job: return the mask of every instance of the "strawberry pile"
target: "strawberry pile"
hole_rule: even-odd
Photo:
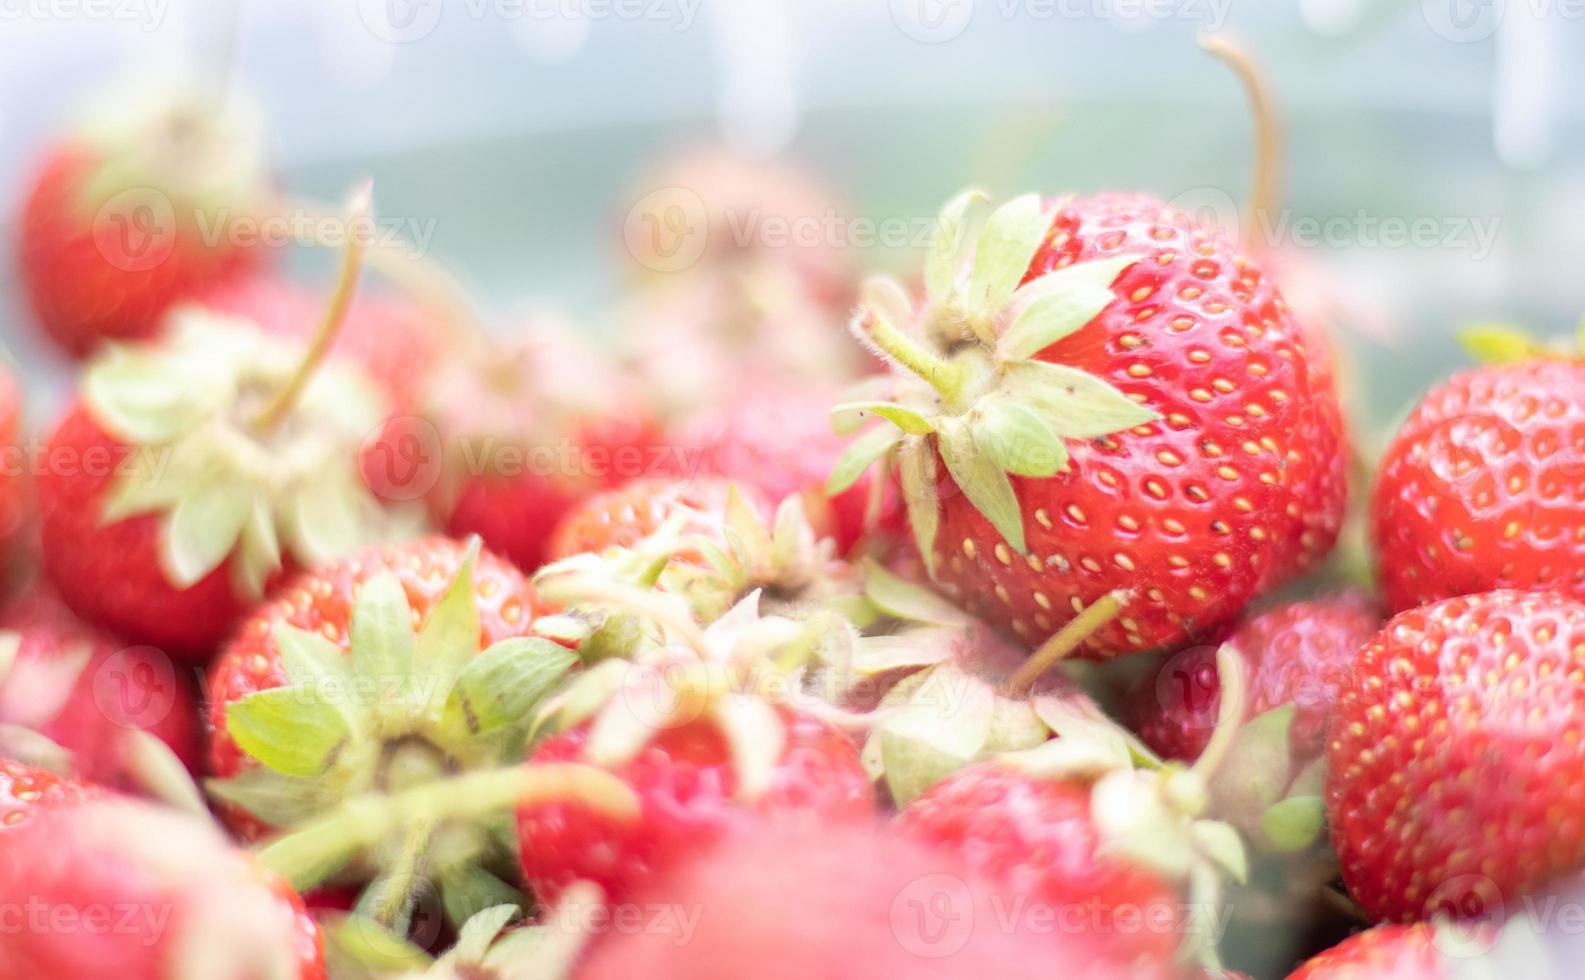
[[[270,980],[715,978],[1208,977],[1382,978],[1578,972],[1547,957],[1585,863],[1585,497],[1574,459],[1585,438],[1585,359],[1514,336],[1475,338],[1492,362],[1454,375],[1410,412],[1357,497],[1376,567],[1338,556],[1355,465],[1325,326],[1283,299],[1286,267],[1144,192],[951,197],[921,267],[865,280],[848,252],[733,240],[741,210],[794,218],[835,206],[820,182],[705,150],[656,169],[657,187],[699,187],[711,245],[679,270],[661,238],[627,242],[634,262],[616,341],[544,311],[493,323],[433,264],[343,235],[332,285],[288,275],[279,256],[205,233],[219,217],[294,206],[270,179],[262,129],[211,104],[162,94],[73,135],[47,156],[21,207],[18,274],[38,325],[74,365],[65,410],[28,442],[21,366],[0,372],[0,444],[26,465],[0,471],[0,980]],[[123,232],[152,196],[176,215],[157,257],[127,254]],[[348,228],[373,220],[373,191],[360,187],[345,208]]]

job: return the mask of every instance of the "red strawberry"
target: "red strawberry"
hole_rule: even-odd
[[[1503,590],[1437,602],[1396,616],[1360,651],[1334,710],[1327,752],[1326,809],[1345,884],[1353,898],[1376,920],[1411,922],[1450,906],[1461,913],[1478,902],[1489,908],[1531,893],[1554,877],[1585,867],[1585,824],[1571,818],[1585,765],[1581,718],[1585,718],[1585,674],[1579,670],[1579,651],[1585,648],[1585,604],[1561,596]]]
[[[152,337],[168,307],[208,286],[245,273],[264,262],[263,250],[228,234],[229,222],[263,213],[270,197],[257,122],[239,109],[217,114],[211,94],[195,89],[142,98],[141,104],[108,107],[100,120],[69,136],[51,151],[30,180],[18,223],[18,253],[22,285],[41,325],[64,350],[77,357],[93,352],[102,341]]]
[[[1532,358],[1517,363],[1486,366],[1459,373],[1429,393],[1404,423],[1384,454],[1371,500],[1370,519],[1382,591],[1391,609],[1402,610],[1441,598],[1505,588],[1555,588],[1585,597],[1585,577],[1578,570],[1585,557],[1585,522],[1576,498],[1582,463],[1579,429],[1585,414],[1585,365],[1571,360]]]
[[[855,443],[839,472],[846,478],[894,449],[916,537],[942,588],[981,616],[1033,642],[1051,634],[1080,609],[1122,591],[1121,615],[1088,639],[1083,653],[1098,658],[1213,635],[1253,598],[1317,561],[1331,546],[1343,514],[1344,439],[1327,373],[1307,353],[1306,335],[1260,268],[1195,220],[1145,196],[1109,195],[1044,204],[1033,196],[1017,199],[991,215],[969,262],[957,246],[967,194],[949,206],[926,278],[929,301],[916,311],[897,283],[873,282],[855,329],[901,366],[891,403],[865,399],[843,407],[839,420],[864,412],[887,416],[902,428],[867,435]]]
[[[18,442],[22,399],[20,390],[8,366],[0,361],[0,554],[10,544],[26,518],[30,489],[26,480],[28,463]]]
[[[720,399],[720,407],[705,410],[675,428],[668,441],[676,450],[674,462],[684,468],[677,475],[689,477],[715,473],[761,490],[773,503],[800,494],[814,527],[835,538],[840,552],[846,554],[866,532],[872,495],[881,494],[875,520],[892,527],[901,522],[900,507],[892,486],[873,487],[874,481],[886,479],[883,473],[865,473],[850,486],[829,499],[825,491],[828,478],[844,451],[845,439],[833,432],[828,421],[809,407],[831,403],[821,390],[771,381],[743,385]]]
[[[902,834],[955,855],[992,889],[1012,889],[1023,899],[1075,917],[1078,924],[1070,928],[1108,937],[1107,958],[1120,965],[1159,963],[1171,958],[1187,936],[1180,895],[1162,874],[1107,848],[1107,841],[1092,815],[1091,788],[1081,782],[1041,778],[1008,766],[986,763],[958,771],[903,808],[897,822]],[[1117,915],[1140,916],[1137,932]]]
[[[320,366],[327,346],[293,347],[266,336],[242,322],[186,306],[173,314],[170,334],[153,344],[115,347],[85,368],[78,400],[48,439],[38,480],[43,565],[58,593],[79,614],[136,642],[147,642],[194,661],[204,661],[281,571],[297,563],[313,565],[346,553],[386,532],[386,515],[363,482],[358,465],[359,448],[386,416],[387,407],[370,382],[340,363]],[[329,342],[345,313],[359,257],[355,248],[316,339]]]
[[[599,553],[611,548],[630,549],[657,532],[669,521],[681,517],[685,522],[682,532],[725,543],[727,501],[735,483],[725,478],[707,476],[692,480],[657,477],[642,478],[590,496],[565,513],[551,536],[547,556],[552,562],[583,553]],[[770,514],[770,506],[750,487],[746,494],[750,507],[760,515]]]
[[[545,329],[516,351],[482,350],[444,365],[431,377],[421,417],[394,419],[380,442],[380,463],[394,466],[393,472],[376,475],[391,486],[382,494],[410,499],[426,495],[434,520],[453,536],[480,535],[488,546],[526,570],[537,569],[544,561],[549,537],[558,520],[576,503],[592,493],[652,472],[660,452],[657,431],[621,375],[573,337]]]
[[[1411,925],[1383,925],[1362,932],[1307,961],[1289,976],[1288,980],[1450,980],[1456,974],[1449,970],[1434,945],[1434,926],[1424,923]]]
[[[36,746],[51,755],[59,748],[70,754],[62,760],[76,777],[122,790],[149,789],[150,773],[140,768],[140,757],[129,739],[130,732],[145,731],[161,739],[188,770],[197,770],[199,734],[196,699],[188,677],[159,652],[147,647],[122,648],[107,636],[81,624],[51,596],[35,591],[0,615],[0,728],[21,727],[0,738],[17,755],[17,738],[33,744],[29,731],[53,741]]]
[[[223,817],[243,838],[252,839],[273,828],[292,828],[358,794],[416,789],[448,775],[514,763],[520,758],[536,702],[577,660],[566,648],[530,635],[537,601],[526,580],[511,565],[472,545],[436,538],[391,545],[297,576],[245,623],[209,670],[208,694],[214,737],[210,749],[211,793],[225,803]],[[448,911],[469,907],[482,888],[496,896],[512,892],[480,865],[504,862],[485,822],[392,819],[392,834],[348,847],[343,884],[395,885],[402,895],[385,909],[399,919],[410,914],[419,882],[400,865],[403,853],[424,855],[444,845],[447,862],[434,881]],[[302,888],[317,884],[336,868],[276,865]]]
[[[444,334],[437,319],[418,306],[405,301],[393,292],[361,289],[336,337],[335,352],[358,365],[385,390],[393,412],[415,412],[429,374],[447,353]],[[195,301],[209,310],[246,319],[268,334],[309,342],[323,306],[323,298],[314,291],[276,275],[254,275],[229,281],[204,291]]]
[[[630,654],[633,660],[606,658],[561,695],[545,718],[552,734],[532,749],[529,769],[579,759],[606,769],[638,795],[640,814],[635,822],[619,822],[592,812],[580,801],[550,799],[519,808],[518,833],[525,876],[541,901],[552,901],[577,880],[595,882],[610,903],[625,903],[638,883],[767,814],[831,823],[866,819],[875,812],[874,791],[850,737],[817,716],[823,707],[787,677],[834,637],[825,622],[759,615],[757,591],[703,629],[684,610],[652,612],[662,633]],[[541,585],[559,597],[578,591],[579,571],[540,578]],[[641,605],[670,610],[665,593],[645,593]]]
[[[1121,968],[1103,957],[1110,938],[1061,929],[1029,907],[1012,908],[973,881],[945,856],[865,826],[789,829],[770,826],[747,833],[657,879],[636,894],[633,908],[677,910],[643,930],[609,930],[595,941],[577,980],[612,980],[641,976],[655,980],[803,980],[817,976],[826,980],[958,980],[967,976],[1014,980],[1074,976],[1163,980],[1180,973],[1164,958]]]
[[[320,935],[298,897],[280,881],[230,845],[212,825],[174,811],[102,793],[7,761],[0,763],[0,892],[15,899],[5,943],[0,945],[0,980],[109,976],[133,980],[202,977],[218,980],[325,980]]]

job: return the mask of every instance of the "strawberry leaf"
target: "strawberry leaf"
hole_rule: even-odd
[[[997,345],[997,355],[1005,361],[1024,360],[1032,357],[1086,325],[1116,298],[1109,288],[1092,284],[1079,284],[1038,298],[1022,309]]]
[[[925,439],[914,437],[904,441],[899,456],[899,479],[904,497],[907,514],[917,549],[929,573],[934,577],[935,545],[940,519],[937,489],[936,454]]]
[[[1007,475],[992,458],[977,446],[966,422],[957,418],[941,418],[937,438],[940,455],[950,475],[972,505],[984,516],[1015,551],[1021,555],[1027,551],[1020,505]]]
[[[447,682],[441,690],[447,689],[467,661],[477,655],[480,635],[480,624],[474,588],[474,568],[480,546],[479,538],[470,539],[468,549],[451,584],[439,602],[432,607],[428,619],[418,636],[414,653],[414,663],[432,676]],[[431,706],[438,710],[444,704]]]
[[[970,425],[974,443],[1002,470],[1011,474],[1029,477],[1049,477],[1065,468],[1068,460],[1068,452],[1063,442],[1037,413],[1020,402],[1005,398],[992,396],[982,400],[971,417]]]
[[[1269,806],[1261,816],[1260,828],[1269,843],[1280,852],[1292,852],[1307,849],[1318,840],[1325,825],[1325,810],[1322,797],[1313,795],[1290,796]]]
[[[900,686],[882,702],[890,712],[873,735],[885,781],[897,806],[902,807],[954,771],[979,757],[990,735],[996,695],[988,685],[951,666],[943,665],[925,673],[915,685]]]
[[[1008,303],[1025,275],[1051,223],[1038,196],[1031,194],[1015,199],[1000,207],[989,216],[977,243],[968,296],[968,309],[971,314],[988,317],[997,313]]]
[[[205,789],[211,797],[239,807],[265,823],[275,826],[292,827],[336,803],[336,795],[323,780],[290,776],[264,767],[246,769],[231,778],[205,781]]]
[[[894,574],[874,560],[867,562],[865,570],[865,594],[880,610],[894,618],[940,626],[965,626],[973,622],[970,616],[924,585],[908,581]]]
[[[521,722],[529,717],[544,697],[579,660],[575,653],[551,641],[533,637],[515,637],[494,644],[470,661],[459,675],[446,704],[444,717],[449,724],[476,735]]]
[[[850,443],[835,465],[826,485],[826,495],[836,496],[853,486],[867,469],[895,447],[904,438],[904,432],[892,426],[876,426]]]
[[[252,498],[245,488],[228,482],[212,482],[191,488],[167,517],[160,540],[162,566],[169,580],[180,589],[189,588],[205,577],[223,562],[235,546],[251,511]]]
[[[1502,323],[1484,323],[1470,326],[1460,331],[1458,337],[1460,345],[1477,361],[1487,364],[1499,364],[1514,363],[1545,353],[1544,347],[1519,326]]]
[[[353,728],[342,707],[331,703],[314,690],[300,687],[285,687],[256,692],[230,704],[226,710],[226,730],[242,750],[263,765],[277,772],[302,777],[319,775],[326,771],[353,735]]]
[[[931,253],[926,261],[924,276],[928,296],[935,300],[947,297],[953,288],[962,260],[963,219],[968,207],[977,202],[987,200],[986,195],[978,190],[969,190],[957,196],[946,205],[939,215]]]
[[[786,743],[785,727],[774,707],[757,696],[733,693],[716,699],[711,704],[712,717],[728,744],[737,781],[736,796],[739,800],[756,800],[771,787],[776,767]]]
[[[349,630],[353,671],[362,678],[378,680],[385,689],[404,689],[413,672],[414,658],[414,641],[412,613],[406,593],[394,575],[387,572],[371,578],[359,588],[354,602]]]
[[[857,401],[841,403],[832,409],[833,414],[842,413],[855,413],[877,415],[887,420],[908,435],[923,435],[933,431],[934,427],[931,421],[919,412],[898,403],[883,401]]]
[[[344,682],[349,676],[346,653],[337,645],[320,634],[299,629],[280,621],[273,628],[273,634],[282,665],[291,686],[314,688]]]
[[[1084,439],[1099,437],[1159,419],[1157,412],[1138,404],[1102,379],[1078,369],[1039,361],[1021,361],[1008,365],[1000,389],[1001,395],[1024,405],[1040,415],[1054,432],[1063,438]]]
[[[1213,820],[1197,820],[1190,826],[1189,831],[1196,847],[1235,881],[1241,884],[1246,882],[1248,877],[1248,860],[1243,843],[1236,830],[1229,824]]]
[[[267,502],[256,495],[253,501],[248,518],[243,528],[239,547],[233,561],[233,585],[240,595],[257,599],[263,596],[269,577],[282,567],[280,546],[274,521]]]

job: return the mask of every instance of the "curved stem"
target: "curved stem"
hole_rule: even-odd
[[[964,372],[959,366],[942,357],[896,327],[875,311],[863,311],[854,319],[853,330],[860,340],[872,346],[884,356],[917,375],[932,385],[950,405],[960,396],[965,382]]]
[[[1217,650],[1216,659],[1221,690],[1217,723],[1205,748],[1189,771],[1204,781],[1209,781],[1222,764],[1231,748],[1242,724],[1246,698],[1247,678],[1243,659],[1230,645],[1224,644]]]
[[[1282,142],[1281,127],[1267,80],[1244,47],[1220,35],[1203,32],[1199,38],[1200,46],[1232,69],[1243,84],[1249,101],[1255,140],[1255,157],[1251,191],[1246,207],[1243,231],[1245,246],[1251,253],[1262,251],[1264,219],[1278,208]]]
[[[581,764],[547,764],[480,771],[437,781],[389,795],[374,794],[351,799],[263,848],[257,858],[300,891],[317,885],[344,865],[350,857],[402,827],[427,821],[477,820],[492,813],[545,800],[576,800],[583,806],[619,820],[635,820],[640,809],[637,797],[627,785],[603,769]]]
[[[437,826],[434,820],[417,820],[407,828],[395,863],[376,886],[379,890],[369,911],[370,916],[383,927],[395,930],[399,921],[408,911],[417,888],[429,862],[429,849]]]
[[[353,229],[361,220],[369,218],[372,210],[372,186],[366,183],[355,193],[349,212],[346,241],[342,264],[334,290],[308,351],[292,376],[253,421],[252,426],[256,432],[267,433],[275,428],[287,415],[326,357],[351,307],[362,268],[365,246]]]
[[[1043,674],[1074,651],[1095,632],[1119,615],[1130,593],[1120,590],[1105,595],[1083,610],[1041,645],[1018,669],[1004,687],[1005,693],[1014,697],[1024,695]]]

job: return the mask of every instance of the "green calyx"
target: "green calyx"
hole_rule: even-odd
[[[255,693],[228,705],[225,723],[228,734],[256,765],[235,776],[207,784],[211,795],[277,827],[292,828],[370,793],[394,793],[427,787],[453,775],[520,761],[539,702],[576,666],[574,652],[539,637],[513,637],[479,651],[480,626],[472,578],[477,541],[455,578],[419,629],[400,582],[387,572],[370,579],[357,590],[346,649],[319,635],[277,623],[274,636],[288,683]],[[412,878],[417,863],[443,885],[461,881],[497,847],[487,824],[474,827],[403,821],[342,859],[359,860],[402,882]],[[388,923],[400,917],[392,911],[383,917]]]
[[[130,448],[104,500],[101,520],[107,524],[147,513],[161,519],[160,560],[166,579],[177,588],[190,588],[229,559],[236,594],[256,600],[287,553],[306,566],[340,557],[392,532],[389,519],[364,483],[358,468],[359,447],[385,416],[383,400],[367,380],[337,364],[325,364],[305,385],[280,422],[261,432],[254,424],[254,414],[293,377],[304,355],[299,348],[264,335],[246,322],[187,307],[172,314],[170,337],[155,344],[114,347],[84,370],[83,403],[97,424]]]
[[[922,555],[930,565],[939,523],[936,462],[938,458],[968,499],[1021,555],[1026,551],[1022,513],[1009,476],[1048,478],[1068,468],[1067,440],[1092,439],[1152,422],[1160,416],[1100,378],[1077,369],[1036,359],[1043,351],[1087,325],[1116,298],[1112,283],[1141,256],[1119,256],[1069,266],[1020,285],[1051,226],[1051,214],[1034,195],[1019,198],[992,212],[972,248],[964,243],[963,225],[967,207],[984,196],[970,191],[945,208],[925,274],[927,296],[917,309],[899,284],[885,279],[867,282],[853,326],[856,336],[899,368],[889,397],[872,397],[873,390],[832,409],[838,429],[857,433],[866,416],[876,416],[891,424],[864,431],[838,463],[826,491],[843,492],[877,459],[895,458],[911,524]]]
[[[254,104],[231,92],[223,102],[190,80],[172,79],[163,84],[130,85],[78,128],[79,139],[96,153],[97,166],[81,187],[78,204],[83,213],[94,217],[104,206],[151,207],[167,213],[181,227],[190,227],[201,213],[204,223],[197,228],[207,244],[223,245],[228,241],[226,223],[239,218],[255,218],[270,205],[269,177],[264,126]]]
[[[587,722],[590,727],[584,758],[593,765],[614,769],[633,759],[662,731],[692,724],[707,723],[721,732],[729,749],[741,798],[752,798],[765,791],[785,746],[784,707],[840,722],[850,718],[805,688],[811,671],[822,665],[849,661],[855,630],[833,611],[818,611],[801,618],[760,614],[762,595],[756,589],[708,625],[702,625],[683,596],[654,587],[618,581],[582,571],[563,572],[535,580],[543,596],[590,609],[604,608],[633,628],[631,645],[620,657],[603,656],[544,706],[536,730],[562,731]]]

